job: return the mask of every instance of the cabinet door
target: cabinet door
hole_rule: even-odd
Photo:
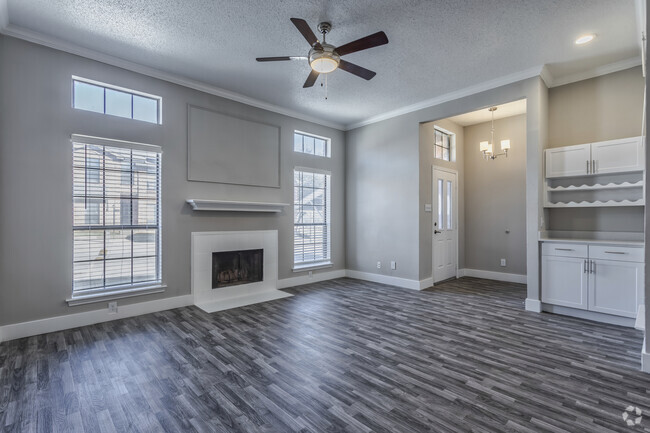
[[[643,298],[643,288],[644,272],[643,263],[639,263],[604,260],[591,260],[592,271],[589,275],[589,309],[594,311],[628,317],[636,317],[637,309]]]
[[[586,259],[572,257],[550,256],[542,256],[542,302],[557,305],[581,309],[588,309],[587,294],[588,274],[585,268]]]
[[[591,144],[591,157],[594,162],[593,170],[595,174],[611,173],[643,170],[644,166],[644,158],[641,137],[633,137],[633,138],[613,140],[595,143]]]
[[[549,178],[569,176],[576,176],[585,175],[590,173],[590,164],[591,158],[590,151],[591,147],[590,144],[582,144],[584,145],[569,146],[558,148],[545,149],[546,161],[546,177]]]

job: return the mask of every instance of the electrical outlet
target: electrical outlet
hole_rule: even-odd
[[[503,267],[507,266],[506,265],[506,260],[505,258],[501,258],[500,262],[500,266]]]
[[[377,261],[377,269],[381,269],[381,262],[379,261]]]
[[[116,314],[118,313],[118,309],[117,302],[115,301],[113,302],[109,302],[108,305],[108,313],[111,314]]]
[[[391,270],[396,270],[396,261],[391,261],[390,266],[391,264]]]

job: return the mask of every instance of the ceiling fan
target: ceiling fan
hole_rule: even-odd
[[[318,29],[322,36],[322,42],[319,41],[305,20],[297,18],[291,18],[292,22],[311,46],[307,57],[301,56],[263,57],[255,59],[259,62],[286,61],[307,59],[312,69],[303,86],[305,88],[313,86],[319,75],[329,73],[339,68],[367,80],[372,79],[377,73],[341,59],[342,56],[389,43],[385,33],[381,31],[337,47],[326,43],[326,35],[331,29],[331,23],[323,22],[318,25]]]

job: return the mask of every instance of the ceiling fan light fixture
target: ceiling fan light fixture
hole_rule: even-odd
[[[340,61],[340,56],[334,51],[334,47],[327,44],[323,44],[321,49],[311,48],[309,55],[309,62],[312,69],[318,73],[325,74],[332,72],[338,68]]]

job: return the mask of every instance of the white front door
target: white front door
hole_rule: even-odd
[[[451,172],[437,168],[433,168],[433,252],[433,283],[456,277],[457,273],[457,189],[457,173]]]

